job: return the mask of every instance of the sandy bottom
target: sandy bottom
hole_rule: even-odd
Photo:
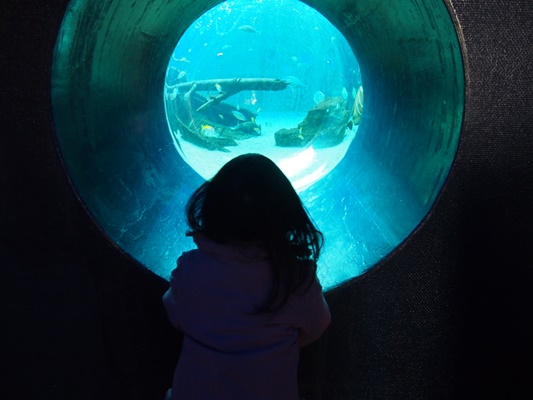
[[[280,168],[290,180],[297,191],[302,191],[325,176],[335,168],[345,155],[356,134],[357,128],[346,130],[346,138],[341,144],[328,148],[314,148],[312,145],[304,148],[286,147],[280,147],[275,145],[274,133],[281,128],[293,128],[304,119],[306,113],[262,113],[257,118],[257,123],[261,125],[262,135],[239,141],[238,146],[228,147],[228,152],[208,150],[182,140],[175,147],[184,160],[188,164],[201,176],[205,179],[210,179],[228,161],[239,155],[249,153],[260,153],[272,159]]]

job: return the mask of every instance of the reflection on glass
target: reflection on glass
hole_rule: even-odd
[[[358,63],[346,40],[324,17],[312,8],[296,0],[227,1],[210,10],[193,23],[180,39],[169,62],[165,81],[164,96],[168,124],[177,150],[183,159],[205,179],[211,178],[223,164],[238,155],[251,152],[262,153],[275,161],[289,178],[297,190],[302,191],[328,174],[343,158],[355,136],[362,113],[363,93]]]

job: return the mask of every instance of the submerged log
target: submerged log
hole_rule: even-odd
[[[237,93],[244,90],[270,90],[275,91],[284,90],[291,82],[282,79],[264,78],[230,78],[228,79],[216,79],[185,82],[167,87],[170,89],[176,88],[179,93],[184,93],[190,90],[193,85],[197,85],[195,90],[200,91],[207,91],[216,90],[220,92],[224,92]]]
[[[291,82],[279,79],[265,78],[231,78],[229,79],[217,79],[187,82],[169,86],[168,89],[175,89],[180,93],[189,93],[193,91],[208,91],[217,90],[217,94],[208,98],[196,111],[201,111],[206,108],[218,103],[241,91],[248,90],[255,90],[259,91],[264,90],[277,91],[284,90]]]

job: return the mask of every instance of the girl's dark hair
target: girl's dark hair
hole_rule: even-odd
[[[274,282],[269,298],[259,311],[273,311],[282,306],[293,292],[303,287],[305,283],[311,284],[316,273],[316,265],[323,242],[323,235],[313,224],[290,182],[276,164],[266,157],[258,154],[246,154],[237,157],[226,163],[214,177],[199,187],[189,200],[186,207],[187,219],[190,228],[219,243],[234,245],[261,244],[269,253],[273,262]]]

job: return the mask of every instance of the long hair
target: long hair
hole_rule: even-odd
[[[186,206],[187,220],[190,228],[219,243],[235,245],[244,245],[258,243],[266,249],[272,260],[274,280],[272,289],[266,302],[259,311],[273,311],[282,306],[293,292],[311,284],[316,273],[316,263],[319,257],[323,241],[323,235],[313,224],[293,186],[276,164],[266,157],[258,154],[246,154],[237,157],[225,164],[213,178],[202,185],[193,193]]]

